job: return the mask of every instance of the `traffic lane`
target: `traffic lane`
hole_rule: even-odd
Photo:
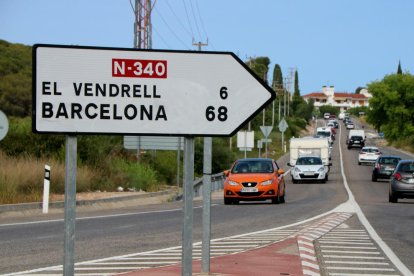
[[[75,251],[76,261],[82,261],[139,252],[180,245],[182,237],[182,225],[183,221],[181,209],[173,211],[164,210],[165,206],[160,206],[161,211],[117,216],[90,218],[81,219],[76,222],[76,236]],[[287,203],[274,205],[267,202],[261,203],[242,203],[238,205],[227,206],[223,205],[223,199],[213,200],[214,205],[211,210],[212,216],[212,238],[218,238],[277,227],[303,220],[330,210],[346,199],[342,183],[336,183],[339,178],[334,172],[327,184],[292,184],[287,176]],[[8,248],[1,253],[1,267],[10,272],[49,266],[61,264],[63,259],[63,221],[58,222],[0,227],[2,231],[1,238],[11,241],[10,246],[16,250]],[[201,208],[195,208],[194,213],[194,241],[200,241],[202,234]]]
[[[219,206],[217,206],[212,213],[213,228],[219,230],[213,232],[214,238],[223,237],[217,234],[221,232],[226,233],[224,236],[240,234],[244,232],[253,231],[257,231],[298,222],[331,210],[340,204],[348,200],[348,196],[344,187],[340,169],[339,148],[338,142],[335,142],[333,148],[329,180],[325,183],[311,182],[301,182],[297,184],[292,184],[290,173],[285,176],[286,186],[286,203],[277,205],[272,205],[268,203],[256,203],[242,202],[238,205],[223,205],[222,201]],[[200,213],[197,222],[201,223]],[[288,166],[281,162],[280,166]]]
[[[75,230],[76,234],[75,251],[76,261],[82,261],[145,251],[174,246],[181,245],[183,217],[181,209],[183,202],[172,202],[153,206],[138,206],[133,213],[113,214],[114,210],[107,210],[109,216],[105,217],[105,211],[99,211],[99,217],[84,217],[85,213],[81,213],[82,218],[77,219]],[[213,205],[211,209],[212,231],[212,238],[219,238],[272,228],[297,222],[320,214],[330,210],[348,199],[340,176],[338,152],[334,150],[330,177],[328,183],[309,183],[291,184],[290,175],[286,175],[286,204],[273,205],[268,202],[248,203],[243,202],[239,205],[224,206],[222,198],[213,200]],[[9,247],[0,254],[0,266],[12,271],[17,271],[61,264],[63,259],[63,237],[64,225],[63,220],[34,224],[0,227],[2,241],[10,240]],[[196,202],[194,213],[194,241],[200,241],[202,234],[202,216],[201,202]],[[283,162],[280,166],[287,166]]]
[[[350,187],[356,200],[360,206],[363,212],[373,227],[384,241],[410,270],[414,272],[414,264],[412,261],[414,258],[414,235],[411,233],[414,228],[414,200],[410,199],[399,200],[402,203],[393,204],[388,202],[388,180],[382,180],[375,182],[371,182],[372,171],[373,167],[370,165],[358,165],[358,156],[359,150],[358,148],[347,150],[344,143],[342,148],[346,175]],[[399,155],[404,158],[409,157],[403,153],[399,153],[394,150],[390,151],[387,147],[383,148],[379,149],[385,154]],[[367,145],[374,145],[375,140],[368,140]]]
[[[167,211],[143,212],[127,215],[99,217],[76,220],[75,262],[82,261],[157,249],[165,247],[176,246],[181,239],[182,213],[181,209],[172,209]],[[1,242],[7,243],[7,247],[0,251],[0,267],[5,271],[12,272],[62,264],[64,250],[63,245],[64,222],[60,221],[47,223],[0,226]]]
[[[0,269],[2,273],[14,272],[19,270],[23,270],[27,268],[37,268],[50,265],[63,260],[63,223],[56,222],[58,223],[51,223],[46,227],[42,226],[39,233],[39,229],[36,225],[14,226],[4,226],[0,227]]]

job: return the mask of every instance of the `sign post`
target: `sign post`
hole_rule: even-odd
[[[284,145],[284,132],[287,130],[288,126],[287,122],[286,122],[285,118],[281,118],[283,119],[279,122],[278,127],[279,130],[282,134],[282,149],[285,153],[286,151],[286,149]]]
[[[260,128],[265,138],[265,156],[267,159],[268,155],[268,150],[267,146],[268,142],[268,138],[273,128],[273,126],[260,126]]]
[[[77,144],[76,135],[82,134],[162,136],[174,136],[185,137],[184,172],[184,219],[182,255],[183,275],[191,275],[192,253],[193,189],[194,171],[194,137],[232,136],[274,99],[276,93],[251,71],[245,63],[232,53],[226,52],[174,51],[74,46],[37,44],[33,46],[33,109],[32,128],[34,133],[58,133],[67,135],[66,142],[65,217],[65,248],[64,269],[65,275],[72,275],[74,270],[74,251],[76,188],[76,158]]]

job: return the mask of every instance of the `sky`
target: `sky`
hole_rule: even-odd
[[[151,0],[155,3],[152,13],[152,48],[170,50],[197,50],[197,46],[193,46],[193,42],[201,42],[208,45],[201,47],[205,51],[227,51],[235,53],[245,62],[252,57],[268,57],[271,61],[268,78],[270,82],[275,64],[279,64],[282,69],[283,77],[288,77],[291,70],[298,70],[299,88],[302,95],[320,91],[323,85],[334,86],[336,92],[354,92],[359,87],[364,87],[374,81],[381,81],[385,75],[395,73],[400,60],[403,72],[412,72],[414,67],[414,15],[414,1],[410,0],[257,0],[253,1],[233,0]],[[133,8],[134,0],[0,0],[0,38],[9,42],[31,45],[38,43],[69,45],[132,48],[134,39],[134,17]]]

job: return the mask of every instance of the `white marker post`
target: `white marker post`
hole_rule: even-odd
[[[44,183],[43,200],[43,211],[42,209],[43,214],[47,214],[48,213],[49,201],[50,181],[50,171],[51,169],[49,165],[45,165],[44,179]]]

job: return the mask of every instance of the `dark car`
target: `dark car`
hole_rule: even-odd
[[[414,160],[401,160],[396,167],[391,177],[389,188],[389,202],[397,203],[399,198],[414,198]]]
[[[365,145],[365,140],[363,136],[355,135],[353,136],[351,136],[347,141],[347,148],[350,149],[355,146],[357,146],[363,148]]]
[[[398,163],[401,159],[400,157],[396,156],[380,156],[375,162],[372,174],[372,181],[376,182],[379,179],[389,179]]]

